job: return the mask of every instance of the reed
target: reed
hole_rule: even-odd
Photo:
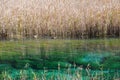
[[[30,39],[37,38],[35,39],[42,38],[54,38],[52,39],[59,38],[75,38],[79,39],[88,38],[95,38],[114,37],[120,37],[120,0],[28,0],[8,0],[10,1],[5,0],[1,0],[0,3],[0,39]]]

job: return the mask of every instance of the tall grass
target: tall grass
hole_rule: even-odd
[[[120,0],[8,0],[10,1],[4,0],[0,0],[0,38],[3,39],[17,39],[36,38],[93,38],[114,37],[120,37]]]

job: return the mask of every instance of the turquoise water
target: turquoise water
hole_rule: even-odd
[[[91,80],[92,78],[96,78],[99,80],[108,80],[119,79],[120,77],[120,40],[118,39],[109,39],[105,40],[36,40],[16,41],[1,41],[0,44],[0,74],[1,80],[5,78],[13,80],[61,80],[73,80],[77,79],[86,80]]]

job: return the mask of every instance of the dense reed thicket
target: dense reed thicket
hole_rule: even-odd
[[[0,39],[26,39],[31,38],[29,39],[36,38],[71,38],[69,39],[75,38],[79,38],[77,39],[84,38],[95,38],[114,37],[120,37],[120,0],[8,0],[0,0]]]

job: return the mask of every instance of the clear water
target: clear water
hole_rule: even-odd
[[[86,80],[91,80],[91,78],[96,78],[96,76],[98,80],[108,80],[119,79],[120,77],[120,39],[105,39],[101,40],[102,39],[98,40],[35,40],[7,41],[1,41],[0,44],[0,74],[1,80],[5,78],[9,78],[13,80],[39,80],[64,80],[62,79],[69,80],[73,80],[77,79]]]

